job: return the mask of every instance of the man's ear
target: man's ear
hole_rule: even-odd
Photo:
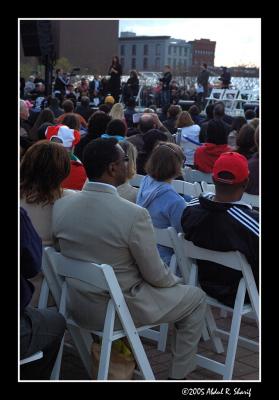
[[[108,166],[107,171],[108,175],[112,177],[114,177],[116,173],[116,164],[113,162],[111,162]]]

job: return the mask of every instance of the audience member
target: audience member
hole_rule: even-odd
[[[235,150],[236,148],[236,138],[238,134],[240,129],[246,122],[245,118],[241,116],[237,116],[235,117],[234,117],[231,128],[232,129],[229,134],[228,136],[228,140],[227,142],[230,147]]]
[[[170,378],[183,379],[196,367],[195,356],[204,321],[205,307],[205,295],[201,289],[179,283],[180,279],[174,276],[159,257],[154,232],[148,211],[120,197],[115,189],[126,181],[127,159],[125,153],[115,139],[97,139],[88,144],[84,152],[84,164],[89,181],[80,192],[58,201],[54,206],[53,223],[53,233],[63,255],[73,258],[112,265],[136,326],[173,322],[172,343],[172,359],[169,374]],[[75,281],[75,285],[69,288],[71,299],[70,310],[74,319],[80,326],[90,329],[103,329],[105,312],[107,307],[107,295],[105,291],[101,293],[88,292],[85,285],[79,281]],[[115,320],[115,329],[120,327],[119,321]],[[85,288],[82,293],[78,288]]]
[[[71,129],[67,126],[61,125],[52,127],[48,127],[46,133],[46,139],[54,142],[59,143],[66,149],[69,156],[71,165],[70,170],[70,174],[62,181],[61,186],[62,188],[76,190],[81,190],[87,178],[85,170],[81,162],[74,154],[74,148],[76,144],[80,142],[80,132],[74,129]]]
[[[69,113],[74,113],[74,105],[72,101],[70,100],[65,100],[62,106],[64,110],[64,114],[63,114],[56,119],[56,122],[59,124],[63,123],[64,117]],[[77,114],[78,117],[80,121],[81,126],[82,126],[85,128],[87,128],[87,123],[83,117],[79,114]]]
[[[258,212],[252,211],[251,207],[240,200],[247,186],[249,173],[247,161],[244,156],[234,152],[228,152],[220,155],[213,166],[213,179],[216,189],[215,195],[209,193],[200,195],[199,199],[195,199],[188,204],[183,214],[181,223],[185,234],[185,239],[191,241],[198,246],[217,251],[233,251],[237,250],[244,254],[251,267],[257,284],[258,283],[259,261],[259,235]],[[229,269],[215,263],[207,261],[198,261],[198,273],[200,285],[206,293],[229,306],[233,306],[241,273],[238,271]]]
[[[54,125],[54,121],[55,117],[53,112],[49,108],[45,108],[45,109],[41,111],[36,120],[32,128],[30,129],[29,134],[29,138],[34,141],[35,141],[39,140],[38,133],[38,131],[42,125],[46,123],[46,122],[52,125]]]
[[[120,184],[117,188],[118,193],[121,197],[134,203],[136,203],[136,200],[138,189],[130,185],[129,180],[131,180],[137,172],[136,169],[137,151],[135,147],[131,143],[126,140],[119,142],[119,144],[127,156],[128,160],[127,169],[126,181],[121,186]]]
[[[240,129],[236,138],[236,151],[241,154],[245,156],[248,160],[255,152],[255,142],[254,137],[255,131],[254,127],[250,124],[244,124]]]
[[[206,108],[206,118],[203,123],[202,121],[201,128],[199,135],[199,142],[202,143],[206,142],[206,134],[209,121],[213,119],[214,116],[213,115],[214,104],[209,104]]]
[[[49,380],[60,346],[66,327],[65,319],[61,314],[56,311],[47,309],[38,309],[34,308],[29,305],[35,288],[29,279],[36,276],[41,271],[42,257],[42,243],[41,239],[35,230],[25,210],[20,206],[20,359],[26,358],[34,354],[39,351],[43,351],[43,358],[30,363],[25,364],[20,367],[20,380]]]
[[[90,107],[90,101],[89,97],[83,96],[81,99],[81,104],[76,107],[75,112],[76,113],[80,115],[84,118],[87,123],[89,118],[93,113],[95,111],[91,108]]]
[[[158,143],[147,162],[146,167],[146,171],[148,175],[144,177],[141,183],[137,197],[137,204],[147,209],[151,217],[153,224],[156,228],[166,228],[170,226],[174,227],[177,232],[182,232],[181,221],[181,217],[186,205],[184,198],[179,195],[171,184],[174,179],[181,175],[181,171],[185,157],[182,150],[178,145],[171,143]],[[161,257],[164,262],[169,265],[174,250],[164,246],[158,245],[158,249]]]
[[[82,138],[75,148],[74,153],[83,163],[83,152],[84,148],[90,141],[99,137],[106,132],[107,125],[111,121],[111,117],[107,114],[101,111],[97,111],[89,118],[88,123],[87,134]]]
[[[186,165],[193,167],[194,163],[194,156],[196,149],[200,146],[199,139],[200,126],[194,123],[190,115],[187,111],[183,111],[179,116],[176,123],[177,128],[181,128],[181,137],[180,144],[183,150],[186,161]]]
[[[203,172],[207,173],[211,173],[215,162],[219,157],[222,153],[233,150],[227,145],[227,131],[223,121],[213,119],[208,123],[207,134],[207,142],[198,147],[195,152],[194,157],[194,164],[195,168]]]
[[[172,105],[168,108],[167,115],[167,119],[163,121],[163,124],[168,130],[171,134],[175,134],[177,129],[176,124],[177,119],[182,110],[180,106],[178,105]]]
[[[124,140],[126,132],[126,126],[124,122],[122,120],[118,119],[113,119],[108,123],[105,134],[101,135],[102,138],[108,138],[113,137],[120,141]]]
[[[248,161],[249,175],[249,181],[246,190],[247,193],[255,195],[259,195],[259,127],[257,127],[255,131],[254,137],[256,148],[256,152],[252,155]]]
[[[137,173],[141,175],[146,175],[145,165],[149,158],[154,148],[157,144],[159,142],[167,142],[168,140],[167,135],[163,132],[157,129],[152,129],[144,133],[142,137],[143,141],[143,147],[142,151],[138,153],[137,162],[136,161],[137,167]]]

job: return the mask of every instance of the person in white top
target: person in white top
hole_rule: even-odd
[[[200,145],[199,138],[200,126],[195,124],[192,119],[190,114],[186,111],[183,111],[179,116],[176,123],[176,127],[181,129],[181,134],[180,145],[183,149],[184,154],[186,158],[185,164],[189,166],[194,166],[194,155],[195,151]]]

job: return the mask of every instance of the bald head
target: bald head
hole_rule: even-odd
[[[140,119],[139,126],[140,131],[143,133],[144,133],[154,128],[154,121],[152,115],[153,114],[143,114]]]
[[[24,100],[20,100],[20,118],[23,120],[27,120],[29,116],[29,110]]]

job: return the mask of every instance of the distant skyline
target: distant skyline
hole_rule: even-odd
[[[245,64],[260,67],[261,51],[261,18],[190,18],[148,19],[144,18],[142,19],[119,19],[119,34],[124,31],[130,31],[139,35],[156,36],[167,35],[177,39],[182,39],[187,41],[204,38],[216,41],[215,58],[215,66],[224,66],[231,67]]]

